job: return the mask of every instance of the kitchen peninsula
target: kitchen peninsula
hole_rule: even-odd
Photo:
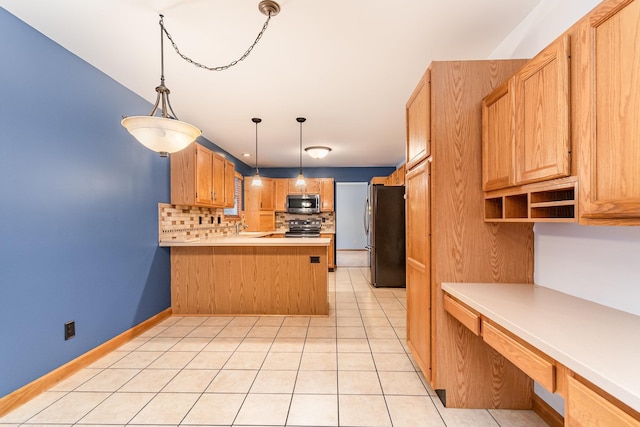
[[[331,238],[314,238],[296,239],[267,236],[271,233],[242,233],[238,236],[183,240],[160,241],[160,246],[171,247],[171,286],[173,315],[328,315],[327,288],[328,277],[327,268],[327,252]]]

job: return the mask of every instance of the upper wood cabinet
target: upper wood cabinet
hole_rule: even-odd
[[[640,225],[640,72],[640,33],[637,26],[640,21],[640,0],[608,0],[597,7],[579,27],[579,48],[574,57],[576,62],[575,85],[580,96],[575,99],[573,114],[575,121],[573,131],[579,142],[578,162],[580,191],[579,222],[587,224],[618,225]]]
[[[307,194],[305,193],[314,194],[319,194],[321,190],[321,180],[316,178],[305,178],[305,186],[300,186],[296,184],[297,179],[293,178],[289,179],[288,192],[291,194]]]
[[[212,161],[213,167],[212,166],[213,180],[212,186],[213,188],[213,194],[212,194],[214,206],[225,206],[225,161],[224,157],[214,153]]]
[[[329,212],[334,211],[334,178],[320,178],[321,184],[320,193],[321,211],[325,212],[325,211]]]
[[[386,178],[384,185],[389,186],[401,186],[405,185],[405,180],[406,168],[404,164],[398,168],[392,173],[388,176]]]
[[[212,207],[224,207],[225,171],[225,159],[207,148],[194,142],[183,150],[171,154],[171,204],[192,205]]]
[[[482,139],[482,164],[483,190],[488,191],[508,187],[514,185],[515,175],[514,167],[515,153],[515,79],[511,78],[500,85],[488,96],[483,100],[482,109],[482,125],[483,130]]]
[[[229,208],[233,208],[235,204],[235,165],[231,162],[225,159],[224,168],[224,207]]]
[[[305,180],[306,184],[304,188],[296,185],[296,179],[278,178],[274,180],[274,211],[286,212],[286,201],[287,194],[300,194],[304,193],[315,194],[319,194],[321,203],[321,211],[334,211],[334,178],[311,178]]]
[[[288,194],[289,180],[287,179],[274,179],[274,189],[275,211],[279,211],[283,212],[286,211],[287,195]]]
[[[522,67],[515,75],[495,89],[483,102],[483,190],[488,191],[569,176],[571,172],[570,105],[570,64],[569,60],[570,40],[568,34],[559,38]]]
[[[516,134],[515,184],[522,184],[563,177],[570,175],[570,100],[569,96],[570,70],[569,64],[570,46],[569,34],[565,34],[547,47],[524,66],[515,76]]]
[[[260,200],[261,204],[260,206],[260,210],[269,211],[275,211],[275,188],[274,179],[268,178],[262,178],[262,185],[260,188]]]
[[[418,84],[406,105],[406,124],[407,146],[406,150],[407,160],[407,168],[411,168],[430,155],[430,142],[431,138],[430,123],[430,104],[431,100],[430,91],[430,70],[427,70]]]
[[[195,200],[197,204],[206,205],[213,205],[213,166],[214,152],[204,147],[200,146],[195,148],[196,163],[195,172],[196,179]]]
[[[261,211],[274,211],[274,179],[261,177],[262,185],[258,186],[246,185],[244,190],[245,212],[254,211],[254,212]]]

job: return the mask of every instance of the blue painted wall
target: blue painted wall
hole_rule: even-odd
[[[395,167],[319,167],[309,168],[303,167],[303,175],[308,178],[333,178],[337,182],[369,182],[373,176],[387,176],[395,170]],[[299,168],[260,168],[260,172],[261,176],[273,178],[294,178],[298,176]],[[251,169],[244,175],[251,175],[255,174],[255,169]]]
[[[157,247],[157,203],[169,201],[169,162],[136,142],[119,123],[123,114],[148,114],[152,105],[0,8],[0,83],[0,326],[0,398],[171,306],[169,249]],[[76,321],[76,337],[64,342],[63,324],[71,319]],[[241,171],[249,171],[248,166],[228,156]],[[199,140],[204,144],[222,152],[207,140]]]

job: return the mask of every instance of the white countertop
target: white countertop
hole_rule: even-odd
[[[237,236],[220,237],[205,239],[182,240],[160,241],[158,245],[162,247],[209,246],[231,246],[235,247],[246,246],[276,246],[280,247],[287,246],[327,246],[331,243],[331,238],[296,238],[274,237],[263,237],[273,234],[280,234],[276,232],[242,232]]]
[[[636,410],[640,410],[640,317],[540,286],[528,284],[471,283],[442,283],[443,290],[519,337]]]

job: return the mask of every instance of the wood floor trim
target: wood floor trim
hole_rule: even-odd
[[[544,421],[551,427],[564,427],[564,418],[557,412],[546,402],[539,396],[534,393],[533,398],[532,410]]]
[[[95,348],[85,353],[50,372],[40,377],[0,399],[0,417],[20,406],[62,381],[81,369],[86,367],[112,351],[116,349],[172,315],[172,309],[169,308],[146,320]]]

